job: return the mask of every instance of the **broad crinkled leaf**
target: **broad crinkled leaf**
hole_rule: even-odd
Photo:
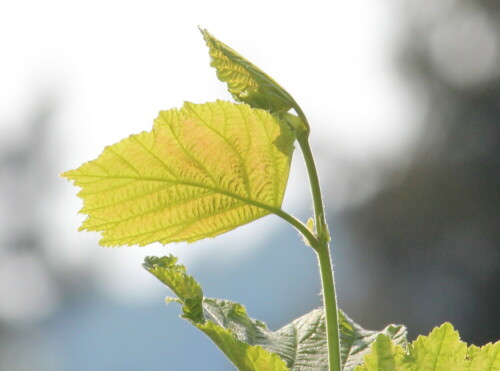
[[[152,131],[133,135],[111,146],[106,147],[100,157],[62,175],[82,188],[78,195],[83,199],[84,205],[80,212],[89,215],[80,229],[103,232],[100,242],[103,246],[144,245],[155,242],[164,243],[186,241],[190,242],[223,233],[280,209],[288,179],[294,139],[293,133],[287,124],[263,110],[252,108],[245,104],[218,101],[213,103],[199,104],[185,103],[183,108],[159,112]]]
[[[413,342],[409,348],[409,353],[414,364],[417,370],[455,371],[465,370],[465,366],[464,361],[467,354],[467,347],[466,343],[460,341],[459,333],[454,330],[450,323],[445,323],[440,327],[433,330],[429,336],[420,336]]]
[[[323,309],[316,309],[274,332],[268,329],[265,323],[251,318],[247,315],[245,308],[240,304],[225,300],[206,298],[200,299],[200,295],[196,294],[189,298],[179,296],[184,313],[198,313],[196,321],[191,317],[183,316],[208,335],[225,354],[236,364],[232,357],[239,359],[248,351],[240,344],[245,344],[249,347],[258,347],[277,356],[286,363],[286,368],[295,371],[319,371],[328,369],[327,350],[324,313]],[[348,371],[353,370],[356,365],[362,362],[363,356],[370,351],[370,345],[380,333],[387,335],[399,344],[405,344],[406,329],[402,326],[389,326],[381,332],[365,330],[348,318],[343,312],[339,311],[341,336],[341,351],[343,370]],[[184,267],[172,264],[172,258],[147,258],[145,268],[172,289],[173,293],[187,291],[196,292],[199,286],[194,279],[186,274]],[[179,271],[183,273],[185,283],[180,282],[177,278]],[[241,368],[247,370],[265,370],[262,365],[254,369],[250,368]],[[186,290],[185,286],[197,288],[192,290]],[[200,304],[202,304],[203,314],[201,315]]]
[[[364,359],[364,364],[356,368],[356,371],[474,371],[500,371],[500,342],[493,344],[488,344],[482,347],[471,346],[467,349],[467,344],[461,341],[458,333],[450,323],[446,323],[433,330],[429,336],[419,336],[417,340],[405,347],[393,343],[390,338],[384,335],[379,335],[373,344],[370,353]]]
[[[303,371],[328,370],[328,353],[327,349],[324,310],[320,307],[300,317],[277,331],[273,334],[274,340],[271,346],[265,346],[268,350],[278,353],[287,363],[292,370]],[[366,330],[357,324],[341,311],[339,311],[339,323],[341,339],[341,354],[343,370],[353,370],[356,365],[362,363],[364,355],[370,351],[370,345],[380,333],[386,334],[399,343],[406,341],[406,329],[402,326],[387,326],[382,332]]]
[[[272,353],[257,345],[253,345],[239,340],[232,331],[224,327],[209,320],[202,324],[194,324],[214,342],[239,370],[244,371],[288,371],[290,370],[282,359],[276,354]]]
[[[209,50],[211,58],[211,66],[215,68],[219,79],[223,82],[227,83],[229,91],[237,101],[245,102],[253,107],[265,109],[271,112],[285,112],[292,108],[298,109],[298,105],[288,92],[284,89],[263,71],[247,60],[231,48],[218,40],[205,30],[201,30]]]

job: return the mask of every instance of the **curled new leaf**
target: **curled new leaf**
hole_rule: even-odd
[[[236,100],[247,103],[253,107],[265,109],[271,112],[285,112],[293,108],[301,113],[301,109],[291,95],[275,81],[259,68],[250,62],[228,46],[218,40],[206,30],[201,30],[209,50],[211,58],[211,66],[215,68],[219,79],[223,82],[227,83],[229,91]],[[306,122],[302,122],[302,130],[309,130]]]
[[[174,109],[160,112],[152,131],[131,136],[105,149],[97,159],[63,175],[82,188],[79,194],[85,204],[80,212],[89,215],[80,229],[103,232],[100,242],[103,246],[134,245],[144,245],[155,242],[165,243],[185,241],[191,242],[223,233],[273,212],[279,212],[288,178],[294,139],[293,133],[287,124],[263,110],[251,108],[247,105],[219,101],[200,105],[188,103],[181,109]]]

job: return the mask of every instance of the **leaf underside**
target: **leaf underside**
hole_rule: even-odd
[[[282,370],[307,371],[328,370],[324,309],[316,309],[274,332],[268,329],[265,323],[248,317],[245,308],[240,304],[225,300],[204,298],[199,284],[187,274],[184,267],[176,263],[176,258],[170,256],[161,258],[153,257],[146,258],[144,267],[169,287],[176,295],[182,304],[183,317],[208,335],[214,342],[240,370]],[[343,370],[351,370],[363,361],[363,357],[370,351],[370,345],[380,333],[385,334],[399,344],[405,345],[406,329],[402,326],[389,326],[381,332],[365,330],[348,318],[343,312],[339,312],[341,336],[341,351]],[[252,363],[258,352],[260,360],[267,359],[268,365],[264,362],[257,364]],[[278,357],[280,363],[273,357]]]
[[[82,189],[78,194],[83,200],[84,205],[80,212],[88,215],[80,229],[103,232],[100,244],[104,246],[141,245],[157,242],[164,244],[183,241],[191,242],[223,233],[280,209],[288,177],[293,147],[294,135],[287,124],[263,110],[252,108],[245,104],[218,101],[213,103],[199,104],[185,103],[183,108],[159,112],[152,131],[133,135],[105,149],[97,159],[86,163],[77,169],[62,174]]]
[[[256,66],[243,57],[231,48],[218,40],[205,30],[201,30],[209,50],[211,61],[211,66],[215,68],[218,78],[223,82],[227,83],[229,91],[236,100],[247,103],[253,107],[265,109],[271,112],[285,112],[293,108],[298,108],[297,104],[290,94],[269,76]]]

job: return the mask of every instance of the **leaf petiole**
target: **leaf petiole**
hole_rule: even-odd
[[[320,242],[317,238],[308,228],[308,227],[299,220],[287,213],[281,209],[273,209],[273,213],[281,218],[286,221],[298,230],[304,237],[307,241],[311,247],[318,246]]]

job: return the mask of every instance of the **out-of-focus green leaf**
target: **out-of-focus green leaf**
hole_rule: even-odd
[[[454,330],[450,323],[445,323],[431,332],[429,336],[420,336],[413,342],[409,348],[409,354],[417,370],[432,370],[455,371],[465,370],[465,366],[464,361],[467,354],[467,345],[463,342],[461,342],[458,332]]]
[[[408,345],[408,349],[393,343],[390,338],[385,335],[379,335],[371,347],[371,353],[365,356],[363,365],[357,367],[355,371],[476,371],[500,371],[500,342],[493,344],[488,344],[480,348],[475,346],[467,348],[467,344],[461,341],[458,333],[450,323],[446,323],[433,330],[429,336],[419,336],[416,341]]]
[[[376,371],[374,370],[383,371],[413,371],[412,367],[406,359],[406,355],[403,347],[394,344],[388,336],[381,334],[371,346],[371,351],[364,358],[364,364],[355,368],[356,371]]]
[[[470,363],[466,369],[468,371],[500,371],[500,342],[493,343],[495,344],[490,343],[483,346],[479,347],[473,345],[468,348],[467,357]]]

